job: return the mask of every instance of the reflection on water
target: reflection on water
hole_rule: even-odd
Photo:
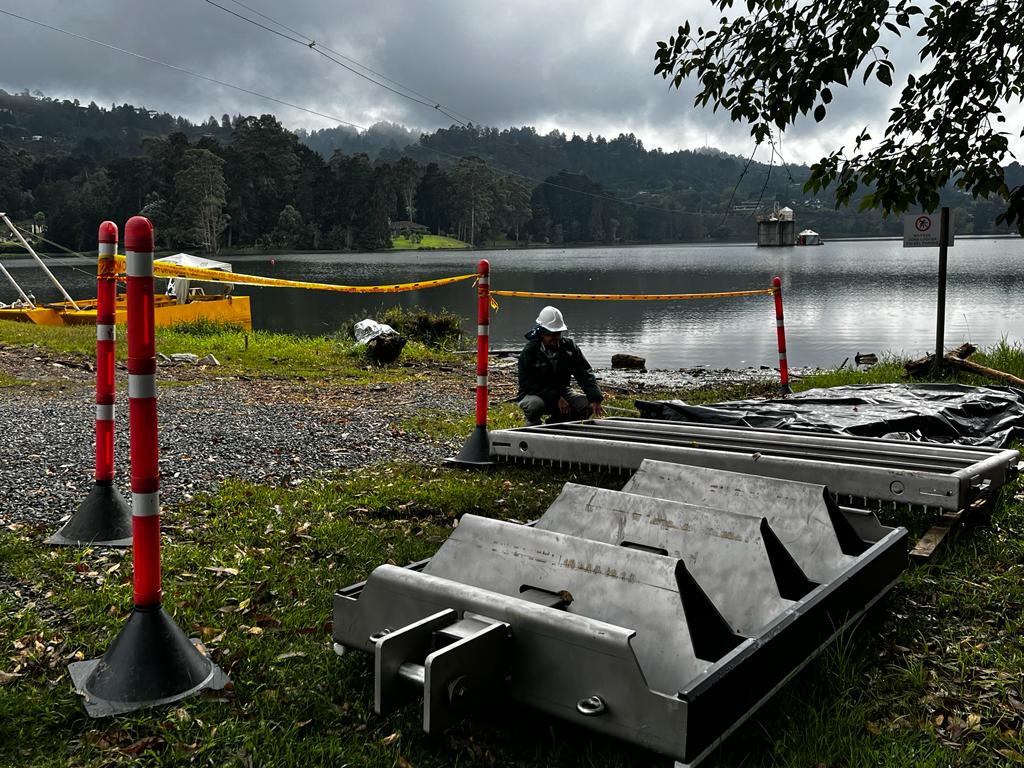
[[[749,246],[675,246],[509,251],[252,256],[229,259],[238,272],[312,281],[357,284],[410,282],[474,271],[480,257],[491,261],[492,287],[528,291],[599,293],[703,293],[768,287],[773,274],[782,277],[790,365],[833,367],[858,352],[921,354],[935,346],[937,249],[904,249],[899,241],[829,242],[821,247],[766,249]],[[739,298],[678,301],[558,301],[573,335],[595,366],[607,366],[613,353],[627,352],[647,357],[649,367],[777,365],[774,312],[770,295]],[[967,340],[983,345],[1024,335],[1024,319],[1016,306],[1024,281],[1020,265],[1024,244],[1020,239],[961,240],[950,250],[945,339],[947,347]],[[331,333],[353,316],[365,316],[384,305],[446,307],[466,317],[466,333],[475,333],[475,291],[469,282],[405,294],[361,295],[238,286],[239,292],[252,294],[255,327],[308,334]],[[505,297],[491,320],[492,348],[518,347],[545,300]],[[74,296],[93,294],[95,278],[73,258],[51,261],[51,266]],[[31,262],[5,260],[18,281],[42,300],[57,299],[57,292]]]

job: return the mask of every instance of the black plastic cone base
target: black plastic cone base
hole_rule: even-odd
[[[93,545],[116,546],[132,546],[132,532],[131,511],[125,499],[114,484],[97,481],[87,497],[72,517],[61,529],[46,540],[47,544],[65,546],[84,546]]]
[[[83,696],[86,710],[93,717],[113,715],[178,701],[206,688],[218,690],[227,686],[228,678],[209,657],[204,646],[197,641],[190,641],[161,606],[143,608],[137,606],[121,631],[105,654],[99,659],[69,664],[69,672],[77,692]]]
[[[489,466],[495,464],[490,459],[490,445],[489,434],[486,426],[476,426],[467,439],[458,455],[445,460],[445,464],[468,467]]]

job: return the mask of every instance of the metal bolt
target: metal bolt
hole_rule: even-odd
[[[465,703],[471,692],[471,689],[468,683],[468,678],[465,676],[459,676],[448,685],[448,696],[449,702],[453,707]]]
[[[577,702],[577,709],[579,713],[588,716],[594,716],[602,714],[606,711],[606,706],[604,701],[599,695],[593,695],[582,699]]]
[[[374,643],[378,642],[383,639],[386,635],[390,634],[392,630],[386,627],[374,633],[369,636],[370,642]]]

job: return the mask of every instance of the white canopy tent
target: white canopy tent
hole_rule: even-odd
[[[160,258],[155,261],[188,267],[217,270],[232,272],[233,268],[230,263],[214,260],[181,252],[170,256]],[[190,278],[170,278],[165,291],[166,295],[176,297],[179,304],[187,303],[190,295]],[[229,294],[233,291],[234,283],[217,284],[222,285],[225,292]],[[202,291],[201,287],[197,290]]]

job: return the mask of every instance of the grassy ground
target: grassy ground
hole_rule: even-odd
[[[393,462],[288,489],[228,482],[214,495],[165,511],[163,545],[165,606],[188,635],[203,638],[216,660],[232,677],[232,688],[219,695],[193,697],[175,706],[97,721],[88,718],[65,673],[68,661],[102,655],[123,625],[131,604],[131,555],[102,549],[52,549],[40,543],[48,531],[12,525],[0,537],[0,766],[214,765],[219,766],[611,766],[652,764],[650,754],[528,711],[500,707],[433,740],[422,734],[417,706],[384,718],[372,713],[372,662],[364,653],[338,657],[331,651],[331,596],[335,589],[363,579],[382,561],[401,564],[430,556],[465,512],[523,521],[540,515],[567,480],[618,488],[623,478],[506,465],[484,474]],[[989,522],[951,540],[930,564],[914,567],[856,630],[832,645],[709,759],[706,765],[847,768],[857,766],[1005,766],[1024,762],[1024,495],[1018,485],[1005,490]],[[840,371],[800,380],[799,387],[898,380],[899,367],[891,360],[867,373]],[[406,417],[401,425],[440,437],[460,437],[470,429],[471,418],[437,414]],[[988,364],[1024,374],[1024,353],[1004,344],[987,352]],[[683,395],[689,400],[708,402],[758,394],[758,386]],[[909,512],[892,511],[884,521],[920,530],[925,521]],[[493,426],[519,423],[514,405],[497,408]],[[609,404],[628,408],[629,399],[609,400]]]
[[[170,327],[158,327],[156,331],[157,350],[166,355],[182,352],[193,353],[201,357],[212,353],[223,366],[218,371],[223,375],[243,375],[253,377],[328,379],[339,382],[387,381],[403,377],[406,370],[400,366],[384,368],[373,367],[351,340],[325,336],[305,337],[262,331],[244,331],[239,328],[215,323],[198,322]],[[48,327],[0,320],[0,344],[28,346],[35,344],[53,352],[77,354],[95,358],[95,328],[90,326]],[[411,340],[402,353],[401,361],[411,363],[450,362],[455,358]],[[122,343],[117,346],[118,360],[125,360],[128,346]],[[124,326],[117,330],[119,340],[127,337]]]
[[[470,247],[468,243],[457,239],[445,236],[424,234],[419,241],[412,241],[408,238],[403,236],[393,238],[391,249],[396,250],[450,249],[462,249]]]

